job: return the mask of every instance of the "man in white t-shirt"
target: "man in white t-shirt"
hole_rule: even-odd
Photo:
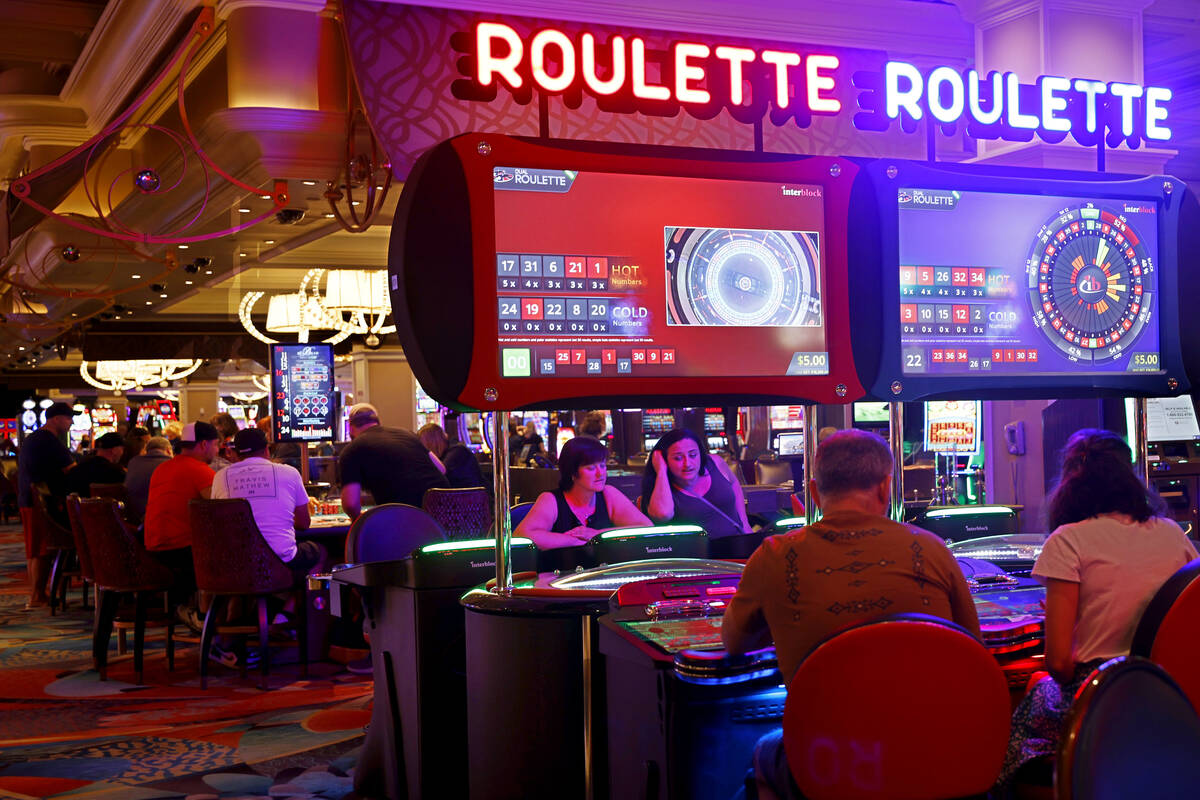
[[[268,444],[265,434],[256,427],[238,431],[234,439],[234,448],[240,460],[218,471],[213,480],[211,497],[215,499],[244,498],[250,503],[255,521],[266,542],[286,564],[299,581],[325,561],[325,549],[312,541],[296,542],[296,530],[306,530],[310,525],[309,499],[299,472],[291,466],[270,462],[267,457]]]

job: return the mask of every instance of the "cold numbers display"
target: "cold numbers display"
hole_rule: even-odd
[[[1146,202],[907,188],[898,190],[900,254],[899,284],[902,367],[906,374],[963,372],[1050,373],[1155,372],[1160,370],[1155,261],[1157,257],[1157,206]]]

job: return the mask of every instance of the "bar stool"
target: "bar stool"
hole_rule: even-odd
[[[1197,622],[1200,618],[1200,565],[1200,559],[1195,559],[1182,567],[1168,579],[1150,600],[1134,632],[1130,655],[1148,658],[1162,667],[1184,691],[1195,707],[1200,707],[1200,642],[1196,636]]]
[[[1140,800],[1166,800],[1195,795],[1195,758],[1200,749],[1200,719],[1182,690],[1163,669],[1147,659],[1132,656],[1115,658],[1101,665],[1083,684],[1066,718],[1055,769],[1055,800],[1103,800],[1134,797]]]
[[[77,512],[86,540],[88,555],[100,593],[97,605],[93,639],[93,660],[102,681],[107,679],[108,646],[122,595],[132,594],[134,598],[134,668],[139,684],[143,677],[143,652],[149,595],[158,592],[166,593],[174,584],[174,577],[170,570],[152,557],[121,515],[117,503],[110,498],[76,499]],[[174,619],[168,612],[162,621],[166,631],[166,653],[169,672],[174,669]]]
[[[985,795],[998,777],[1008,742],[1011,707],[1006,679],[992,655],[962,627],[941,618],[920,614],[898,614],[849,627],[828,637],[808,654],[789,683],[783,723],[783,744],[791,775],[803,795],[811,800],[894,800],[913,796],[934,800]]]
[[[208,654],[216,633],[240,636],[257,635],[260,657],[260,689],[266,690],[269,667],[268,596],[280,593],[297,593],[296,603],[298,643],[302,677],[308,675],[306,580],[297,581],[290,570],[264,539],[256,524],[250,504],[246,499],[198,500],[189,502],[192,531],[192,547],[197,589],[213,594],[213,600],[205,616],[201,641],[199,670],[202,690],[207,686]],[[227,611],[230,599],[236,597],[253,598],[257,613],[257,626],[224,624],[217,622]],[[239,657],[241,674],[245,676],[246,660]]]

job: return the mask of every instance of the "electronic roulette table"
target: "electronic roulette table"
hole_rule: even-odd
[[[659,578],[625,585],[610,600],[610,613],[600,619],[599,647],[606,661],[609,773],[611,796],[709,799],[728,798],[740,787],[756,740],[780,724],[786,693],[772,648],[732,657],[721,648],[721,624],[725,606],[740,580],[740,571],[719,575]]]
[[[610,610],[609,598],[626,584],[662,578],[686,580],[741,573],[741,563],[685,558],[654,558],[563,572],[517,574],[512,593],[496,593],[482,586],[464,594],[468,725],[468,757],[472,797],[583,797],[589,784],[597,797],[623,795],[607,791],[609,739],[606,733],[606,663],[599,649],[596,619]],[[619,548],[632,546],[618,541]]]
[[[990,562],[968,557],[959,557],[958,561],[972,592],[984,644],[997,660],[1014,690],[1024,688],[1033,672],[1043,669],[1045,587],[1032,578],[1013,576]]]

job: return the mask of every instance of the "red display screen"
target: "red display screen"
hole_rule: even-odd
[[[631,379],[684,376],[817,376],[830,374],[825,309],[824,190],[821,185],[775,181],[736,180],[496,166],[494,170],[497,338],[500,374],[506,378],[602,377]]]

